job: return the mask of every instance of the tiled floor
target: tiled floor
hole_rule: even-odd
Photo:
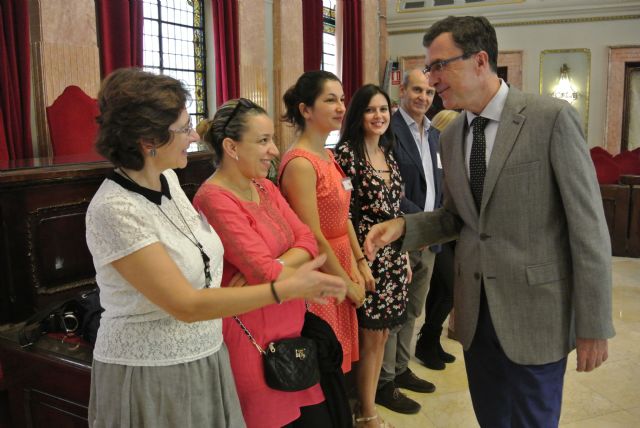
[[[618,427],[631,428],[640,427],[640,259],[613,258],[613,310],[616,335],[609,343],[609,359],[602,367],[590,373],[576,373],[575,352],[570,355],[565,381],[563,407],[560,426],[568,428],[609,428]],[[405,391],[412,398],[418,401],[423,407],[418,415],[400,415],[378,405],[380,415],[397,428],[448,428],[469,428],[478,427],[471,404],[460,343],[443,337],[443,346],[458,358],[443,371],[431,371],[412,359],[410,367],[417,375],[435,383],[438,389],[433,394],[421,394]],[[422,322],[418,321],[415,327],[420,328]]]

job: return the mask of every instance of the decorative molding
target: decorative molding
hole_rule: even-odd
[[[528,26],[529,25],[542,25],[565,24],[608,21],[623,20],[629,20],[640,19],[640,15],[620,15],[618,16],[606,16],[590,17],[568,18],[553,19],[541,20],[523,21],[500,23],[493,24],[494,27]]]
[[[27,231],[26,235],[27,249],[27,253],[29,257],[31,270],[30,274],[33,287],[38,295],[49,295],[91,284],[95,284],[95,271],[91,272],[87,277],[81,274],[73,278],[68,278],[61,280],[61,284],[49,286],[42,283],[43,269],[41,257],[41,253],[38,249],[38,245],[55,245],[55,242],[42,242],[37,235],[42,224],[47,221],[52,221],[71,216],[80,216],[84,219],[89,204],[88,200],[83,199],[77,202],[38,208],[34,211],[28,213],[27,218]],[[61,241],[66,238],[60,236]]]
[[[406,10],[401,9],[401,4],[407,3],[407,0],[396,0],[396,13],[400,14],[404,14],[420,12],[430,12],[444,10],[458,9],[478,7],[487,7],[511,4],[524,3],[526,0],[490,0],[480,1],[476,3],[470,3],[458,5],[426,6],[420,8],[404,9]]]
[[[625,20],[640,20],[640,14],[633,15],[599,16],[585,17],[569,18],[547,19],[543,19],[524,21],[496,22],[492,22],[493,27],[508,27],[517,26],[540,25],[570,24],[577,23],[584,23],[610,21]],[[429,25],[425,25],[424,21],[421,22],[422,25],[418,28],[414,28],[393,30],[391,22],[388,25],[389,30],[388,35],[415,34],[415,33],[424,34],[425,30],[432,24],[436,22],[440,17],[437,19],[433,19],[428,22]]]

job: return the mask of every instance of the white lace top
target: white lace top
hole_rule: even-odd
[[[110,263],[155,242],[161,242],[193,288],[203,288],[205,284],[204,264],[199,250],[176,226],[193,240],[181,217],[180,212],[210,258],[212,287],[219,287],[222,274],[223,248],[219,237],[207,223],[203,222],[180,187],[175,171],[167,170],[162,174],[166,179],[162,192],[156,192],[125,182],[129,190],[111,179],[105,179],[88,207],[86,218],[86,239],[93,259],[103,312],[93,357],[100,362],[137,366],[161,366],[193,361],[217,352],[222,344],[221,320],[187,323],[179,321],[152,303],[125,280]],[[173,226],[162,211],[174,222]],[[115,177],[122,183],[123,177]]]

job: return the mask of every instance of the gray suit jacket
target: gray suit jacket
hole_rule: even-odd
[[[608,338],[614,335],[611,311],[611,248],[598,185],[576,111],[568,103],[547,97],[526,94],[510,87],[487,170],[480,212],[475,207],[468,180],[464,157],[465,114],[460,115],[441,135],[445,201],[443,208],[435,212],[407,215],[403,250],[449,240],[459,235],[456,249],[454,303],[455,309],[455,330],[464,348],[468,349],[474,337],[478,316],[481,286],[483,281],[493,323],[502,347],[509,358],[519,364],[544,364],[562,359],[575,347],[575,338]]]

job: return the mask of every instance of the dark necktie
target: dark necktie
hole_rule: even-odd
[[[473,131],[473,138],[470,157],[470,184],[473,197],[479,213],[482,199],[484,181],[486,173],[486,141],[484,131],[489,119],[477,115],[471,124]]]

